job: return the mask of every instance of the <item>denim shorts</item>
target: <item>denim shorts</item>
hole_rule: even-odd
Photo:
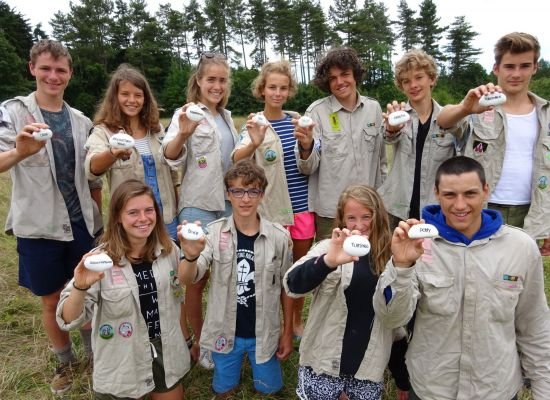
[[[256,363],[256,338],[243,338],[235,337],[235,341],[234,346],[231,352],[227,354],[212,352],[212,357],[215,366],[212,387],[217,394],[221,394],[229,391],[239,386],[242,364],[245,355],[247,355],[252,369],[254,388],[259,392],[265,394],[272,394],[277,392],[283,388],[281,365],[279,361],[274,354],[271,359],[264,363],[260,364]]]
[[[43,296],[51,294],[61,289],[74,275],[74,270],[84,254],[90,251],[94,246],[94,237],[90,236],[84,222],[79,223],[70,223],[74,240],[70,241],[63,241],[47,239],[30,239],[17,237],[17,250],[19,257],[19,285],[28,288],[35,296]]]
[[[181,210],[178,215],[178,219],[181,224],[185,220],[188,222],[193,223],[196,221],[200,221],[203,229],[210,223],[214,221],[223,217],[229,217],[232,213],[232,207],[230,202],[227,199],[225,202],[225,211],[209,211],[202,209],[194,207],[186,207]]]

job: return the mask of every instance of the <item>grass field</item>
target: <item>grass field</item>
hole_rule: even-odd
[[[15,239],[4,234],[2,229],[0,235],[0,291],[2,295],[0,302],[0,400],[37,400],[53,398],[48,383],[52,376],[55,365],[53,355],[48,349],[48,343],[41,324],[39,299],[31,295],[29,291],[19,288],[17,282],[17,257]],[[250,377],[252,373],[247,365],[244,369],[241,389],[232,399],[295,399],[294,389],[296,384],[296,371],[298,363],[298,353],[294,352],[290,359],[283,363],[283,371],[286,388],[277,396],[261,397],[254,394]],[[187,399],[211,399],[210,383],[213,374],[197,366],[185,377],[184,384]],[[8,173],[1,173],[0,178],[0,222],[3,226],[9,204],[11,184]],[[92,399],[90,378],[85,376],[78,379],[73,388],[64,398],[69,399]],[[545,268],[546,296],[550,298],[550,260],[548,256],[545,260]],[[393,386],[388,380],[385,400],[395,399]],[[80,350],[78,334],[72,334],[78,352]],[[531,400],[530,393],[523,393],[520,400]]]

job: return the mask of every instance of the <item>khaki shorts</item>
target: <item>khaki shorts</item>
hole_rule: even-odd
[[[151,340],[151,343],[154,347],[157,353],[157,357],[153,359],[152,365],[153,375],[153,379],[155,384],[155,388],[151,392],[159,393],[163,393],[168,392],[174,389],[177,385],[181,384],[181,380],[180,380],[170,388],[166,387],[164,366],[163,363],[163,357],[161,337]],[[110,394],[106,394],[102,393],[94,392],[94,400],[133,400],[133,398],[124,397],[120,397]]]

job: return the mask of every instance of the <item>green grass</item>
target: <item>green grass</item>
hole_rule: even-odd
[[[55,364],[53,355],[48,349],[48,341],[41,324],[39,299],[33,296],[25,289],[20,288],[17,283],[18,276],[16,245],[14,237],[5,235],[2,228],[0,235],[0,291],[2,298],[0,305],[0,400],[38,400],[55,398],[51,395],[48,383],[52,377]],[[283,377],[286,388],[276,396],[258,396],[253,392],[250,367],[246,364],[242,372],[242,384],[233,399],[295,399],[294,389],[296,384],[296,371],[298,364],[298,354],[296,350],[289,359],[283,363]],[[210,387],[213,373],[196,366],[185,376],[184,383],[187,399],[210,400],[213,396]],[[4,223],[10,200],[11,182],[7,173],[1,173],[0,178],[0,224]],[[85,376],[77,378],[73,389],[63,398],[68,399],[92,399],[90,377]],[[550,299],[550,257],[546,257],[544,261],[546,296]],[[384,400],[395,399],[394,388],[390,380],[386,378],[387,386]],[[78,352],[80,350],[78,333],[73,333],[72,337]],[[520,395],[520,400],[529,400],[533,398],[527,392]]]

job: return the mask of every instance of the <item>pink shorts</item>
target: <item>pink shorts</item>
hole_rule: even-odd
[[[310,212],[302,212],[294,215],[294,225],[289,225],[285,226],[289,232],[292,239],[301,240],[305,240],[314,238],[315,234],[315,222],[314,213]]]

